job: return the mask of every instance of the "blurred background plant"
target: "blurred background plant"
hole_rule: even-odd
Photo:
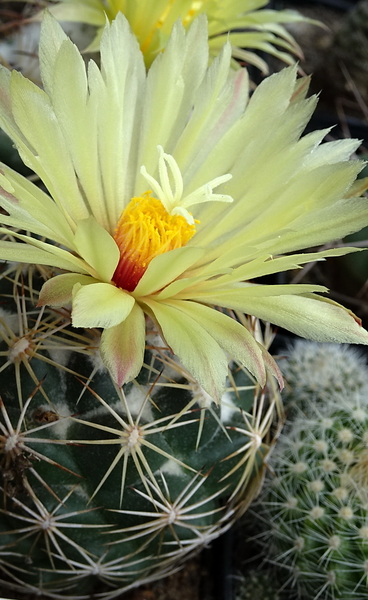
[[[86,51],[98,51],[106,16],[111,22],[119,11],[125,15],[138,41],[148,68],[157,55],[165,47],[173,25],[177,19],[181,19],[184,26],[188,27],[199,14],[205,13],[208,20],[210,57],[216,56],[228,38],[233,48],[233,67],[238,68],[238,61],[255,66],[265,74],[269,73],[267,61],[262,59],[260,52],[272,55],[287,64],[293,64],[294,60],[303,58],[302,50],[284,26],[285,24],[304,22],[306,18],[293,10],[274,10],[266,8],[267,0],[181,0],[157,0],[154,4],[149,0],[137,0],[133,3],[128,0],[50,0],[45,4],[53,15],[61,22],[84,23],[95,27],[93,38]]]

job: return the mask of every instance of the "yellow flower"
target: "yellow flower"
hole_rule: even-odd
[[[228,309],[250,314],[317,341],[368,343],[368,335],[345,308],[315,294],[326,289],[315,285],[259,285],[253,279],[352,250],[347,248],[293,255],[288,253],[340,238],[368,223],[367,199],[351,197],[351,187],[362,164],[348,159],[358,144],[353,139],[319,145],[326,132],[318,131],[299,138],[315,106],[316,98],[305,99],[306,79],[296,80],[296,69],[291,67],[263,81],[249,100],[246,70],[232,71],[230,43],[209,66],[206,20],[200,16],[187,32],[177,23],[164,53],[159,55],[146,75],[143,56],[124,16],[120,13],[112,25],[107,25],[101,41],[101,68],[91,61],[86,69],[82,56],[50,14],[43,21],[39,54],[45,92],[17,72],[0,69],[0,124],[14,141],[25,163],[39,175],[50,195],[3,164],[0,174],[1,233],[12,235],[15,241],[0,240],[0,259],[54,266],[56,274],[42,286],[39,305],[62,306],[72,301],[72,322],[75,327],[102,328],[101,357],[119,384],[136,376],[141,368],[145,343],[145,315],[154,320],[172,351],[212,397],[218,398],[224,388],[229,354],[245,366],[265,385],[265,366],[271,359],[246,328],[226,314]]]
[[[107,17],[111,22],[120,11],[125,15],[139,43],[148,67],[160,51],[166,46],[174,24],[179,18],[186,29],[199,14],[206,13],[209,25],[209,41],[210,53],[212,57],[217,55],[228,38],[233,46],[233,57],[254,65],[261,69],[264,73],[268,73],[268,65],[253,50],[269,53],[289,64],[294,62],[290,54],[302,58],[302,52],[295,40],[281,24],[309,20],[296,12],[287,10],[279,11],[261,8],[268,4],[266,0],[103,0],[62,0],[55,6],[51,5],[50,10],[57,20],[83,22],[97,27],[97,34],[87,50],[94,51],[99,50],[101,37]]]

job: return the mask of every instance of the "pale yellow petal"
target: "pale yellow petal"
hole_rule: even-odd
[[[53,90],[53,83],[55,71],[55,61],[61,46],[67,37],[61,27],[54,18],[50,16],[50,11],[43,11],[38,15],[42,20],[40,35],[39,55],[41,76],[42,78],[43,86],[47,94],[52,96]]]
[[[263,255],[253,249],[245,247],[240,247],[237,252],[233,251],[226,254],[214,262],[209,264],[207,268],[199,269],[205,274],[208,268],[209,274],[214,273],[216,267],[220,269],[233,264],[235,265],[244,261],[244,264],[234,269],[228,273],[201,284],[201,289],[215,287],[248,280],[276,273],[284,272],[288,270],[301,268],[304,264],[316,261],[322,261],[329,257],[336,257],[345,255],[350,253],[362,251],[361,249],[349,247],[341,247],[319,252],[314,252],[277,257],[270,255]]]
[[[78,282],[73,289],[72,320],[73,326],[91,328],[96,327],[109,328],[119,324],[127,318],[136,302],[133,297],[127,293],[111,284],[103,283],[94,283],[82,286]]]
[[[0,240],[0,259],[4,260],[13,261],[29,264],[38,264],[47,265],[73,272],[88,274],[89,272],[88,266],[80,259],[69,252],[58,247],[24,235],[15,233],[14,231],[5,229],[0,227],[0,233],[4,233],[20,240],[26,243],[20,243]]]
[[[196,321],[175,307],[148,300],[144,304],[159,326],[167,343],[183,364],[212,398],[219,402],[225,388],[225,382],[228,370],[228,362],[225,354],[213,337]]]
[[[362,327],[359,319],[353,313],[342,306],[328,299],[311,294],[310,295],[267,297],[248,304],[251,314],[285,328],[302,337],[319,342],[330,342],[347,343],[368,344],[368,332]]]
[[[180,21],[174,25],[171,36],[164,53],[159,55],[148,72],[146,93],[144,100],[140,147],[138,158],[139,166],[144,165],[149,173],[157,179],[157,146],[161,145],[166,151],[171,153],[173,142],[178,140],[184,129],[192,112],[193,106],[193,100],[204,76],[208,63],[208,54],[207,33],[204,19],[199,19],[195,22],[187,37]],[[137,185],[137,193],[143,192],[147,189],[145,179],[141,176]],[[167,115],[169,118],[162,118],[158,115]],[[192,191],[201,185],[197,185]]]
[[[207,289],[205,284],[183,291],[177,295],[177,299],[184,300],[193,300],[212,305],[222,306],[231,309],[249,312],[243,308],[247,305],[248,299],[251,303],[256,299],[262,299],[266,297],[290,296],[292,294],[299,295],[316,292],[323,293],[329,291],[326,287],[318,285],[308,284],[303,284],[267,285],[247,283],[236,283],[234,284],[216,288],[209,285]]]
[[[8,193],[0,187],[0,204],[10,216],[2,215],[1,218],[2,223],[16,227],[53,240],[63,245],[71,247],[73,232],[62,212],[51,198],[38,187],[21,175],[7,167],[3,166],[0,172],[0,186],[8,186]]]
[[[198,325],[202,327],[216,340],[220,347],[228,353],[230,357],[238,361],[243,365],[254,375],[262,388],[266,382],[266,372],[261,350],[250,332],[242,325],[234,319],[229,316],[214,309],[198,303],[188,301],[182,302],[173,300],[165,303],[165,306],[171,306],[196,321]]]
[[[11,76],[11,87],[12,111],[17,125],[26,139],[28,146],[19,146],[19,150],[25,163],[31,167],[40,177],[69,222],[75,221],[88,217],[88,210],[80,193],[71,158],[48,96],[34,84],[13,69]]]
[[[98,150],[99,129],[98,124],[98,96],[89,92],[85,63],[77,48],[70,40],[66,40],[60,47],[55,60],[53,77],[52,98],[53,108],[74,166],[80,188],[86,201],[89,211],[103,227],[110,230],[110,222],[108,212],[108,207],[105,200],[101,174]]]
[[[193,264],[203,256],[204,250],[200,248],[196,248],[187,246],[160,255],[154,258],[149,265],[145,273],[134,291],[134,297],[140,297],[149,295],[159,290],[181,275],[183,272],[193,266]]]
[[[78,222],[74,240],[75,247],[79,254],[96,272],[101,280],[107,282],[111,281],[111,279],[118,263],[120,256],[119,249],[115,241],[107,231],[91,216],[89,218]]]
[[[91,97],[97,96],[98,111],[97,116],[99,169],[102,179],[107,212],[110,222],[110,232],[112,235],[122,211],[135,193],[134,187],[136,170],[143,164],[137,162],[137,157],[143,114],[142,105],[146,96],[146,82],[144,62],[137,42],[122,14],[118,14],[113,24],[105,29],[101,42],[101,73],[94,63],[90,63],[88,78]]]

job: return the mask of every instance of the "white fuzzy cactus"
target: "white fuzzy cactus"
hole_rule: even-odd
[[[362,357],[350,349],[302,342],[289,351],[283,366],[288,378],[290,399],[296,407],[301,396],[302,406],[294,420],[287,423],[273,454],[270,466],[273,473],[268,479],[258,509],[266,530],[264,538],[269,560],[286,572],[287,584],[299,598],[330,600],[365,600],[368,596],[368,370]]]
[[[294,403],[297,407],[306,409],[311,402],[323,405],[331,400],[334,404],[337,401],[344,403],[344,397],[349,396],[348,403],[354,394],[366,396],[368,401],[368,371],[366,365],[366,359],[359,350],[346,345],[328,344],[318,344],[303,340],[298,340],[295,344],[285,351],[282,359],[279,363],[286,381],[286,386],[284,397],[287,404]]]

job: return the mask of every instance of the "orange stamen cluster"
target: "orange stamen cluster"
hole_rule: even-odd
[[[120,250],[120,260],[113,276],[114,283],[119,287],[130,292],[134,290],[153,258],[169,251],[185,246],[195,233],[195,226],[188,223],[185,218],[179,215],[170,215],[166,210],[160,200],[152,197],[151,192],[146,192],[140,197],[133,198],[121,214],[114,236],[116,242]]]

